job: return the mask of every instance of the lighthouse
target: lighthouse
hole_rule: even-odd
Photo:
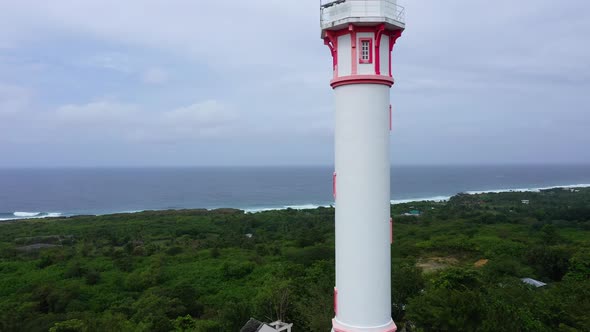
[[[332,322],[332,332],[395,332],[397,328],[391,317],[391,268],[390,247],[393,238],[392,231],[393,227],[390,215],[390,141],[391,119],[390,89],[393,84],[391,53],[397,40],[405,28],[404,9],[393,0],[331,0],[320,2],[321,20],[321,37],[330,50],[332,58],[333,76],[330,84],[334,91],[335,101],[335,169],[333,177],[333,191],[336,209],[335,231],[336,237],[336,284],[334,290],[334,308],[335,316]]]

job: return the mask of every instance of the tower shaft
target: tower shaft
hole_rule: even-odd
[[[390,260],[390,196],[389,125],[389,87],[384,84],[362,84],[344,85],[335,88],[336,111],[335,118],[335,148],[336,198],[336,275],[337,307],[334,323],[335,331],[355,331],[347,327],[364,327],[358,331],[371,331],[375,328],[393,327],[391,319]],[[378,329],[374,331],[392,331]]]

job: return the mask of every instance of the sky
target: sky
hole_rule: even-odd
[[[333,92],[329,85],[332,57],[320,38],[319,1],[293,0],[206,1],[202,0],[49,0],[0,1],[0,167],[121,166],[324,165],[333,164]],[[436,164],[481,164],[590,163],[590,0],[498,0],[491,2],[467,0],[404,0],[407,28],[393,52],[393,72],[396,82],[391,91],[394,114],[391,152],[393,165]]]

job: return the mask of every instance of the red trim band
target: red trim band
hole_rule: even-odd
[[[332,319],[332,326],[334,332],[359,332],[363,331],[378,332],[397,332],[397,327],[392,319],[389,324],[381,327],[371,328],[372,327],[367,328],[353,327],[345,325],[341,323],[336,319]]]
[[[337,78],[332,80],[330,84],[333,88],[344,85],[357,84],[377,84],[386,85],[390,87],[395,83],[392,77],[383,76],[379,75],[352,75],[350,76],[346,76]]]

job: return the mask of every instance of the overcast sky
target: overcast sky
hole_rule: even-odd
[[[329,52],[319,37],[319,1],[313,0],[178,0],[170,1],[72,0],[68,1],[0,0],[0,167],[87,166],[250,165],[332,164],[333,160],[333,93],[329,85],[332,67]],[[590,163],[590,0],[493,0],[405,0],[407,29],[394,50],[393,61],[396,82],[391,93],[394,115],[392,142],[393,164],[579,163]]]

